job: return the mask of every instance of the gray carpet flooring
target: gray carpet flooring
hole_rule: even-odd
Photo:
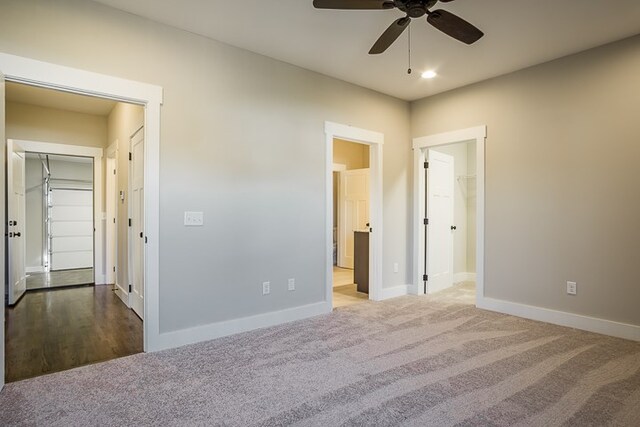
[[[365,303],[336,310],[333,314],[162,352],[138,355],[9,384],[0,395],[0,425],[95,426],[153,425],[174,426],[206,425],[261,426],[626,426],[640,426],[640,343],[628,341],[479,310],[468,303],[469,290],[464,287],[443,295],[432,297],[403,297],[381,303]]]

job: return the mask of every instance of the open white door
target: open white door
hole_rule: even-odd
[[[0,149],[0,166],[5,164],[3,157],[5,152],[4,148],[5,144],[5,84],[4,76],[0,71],[0,143],[3,149]],[[4,335],[5,327],[5,311],[3,306],[0,315],[2,320],[0,327],[0,391],[3,388],[5,380],[5,339]],[[5,249],[5,245],[0,245],[0,277],[5,279],[5,262],[6,256]],[[0,172],[0,200],[5,201],[5,174]],[[4,227],[7,233],[5,218],[5,209],[0,209],[0,226]]]
[[[7,260],[8,276],[8,284],[7,301],[10,306],[16,303],[26,290],[25,249],[25,223],[26,219],[25,182],[25,152],[17,141],[7,140],[7,245],[8,255]]]
[[[435,292],[453,286],[453,252],[454,200],[454,157],[432,150],[428,150],[428,159],[429,163],[427,185],[428,212],[427,216],[429,220],[427,244],[427,268],[428,280],[427,284],[429,293]]]
[[[129,244],[130,254],[130,268],[131,290],[130,299],[131,307],[138,315],[142,319],[144,319],[144,268],[145,246],[144,223],[144,131],[142,128],[131,137],[131,152],[130,173],[129,177],[130,181],[130,200],[129,198],[132,225],[131,223]]]
[[[117,234],[116,212],[117,208],[117,187],[116,162],[115,153],[112,158],[108,152],[106,160],[106,189],[105,193],[106,205],[106,237],[105,244],[106,248],[105,259],[105,266],[106,280],[107,284],[116,284],[115,276],[116,272],[116,256]]]
[[[354,169],[340,172],[339,216],[338,217],[338,267],[354,269],[354,231],[368,231],[370,198],[370,168],[363,169]]]

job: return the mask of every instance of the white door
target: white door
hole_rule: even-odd
[[[429,167],[428,172],[427,188],[428,212],[427,216],[429,220],[428,231],[427,256],[428,292],[431,293],[453,286],[453,232],[452,228],[454,219],[454,157],[429,149],[428,156]]]
[[[106,245],[105,264],[106,282],[109,284],[116,284],[115,278],[117,230],[116,220],[117,198],[116,158],[107,157],[106,162],[106,223]]]
[[[369,199],[369,193],[370,169],[357,169],[340,172],[339,208],[338,225],[338,266],[352,269],[354,266],[354,231],[369,231],[369,208],[370,204]]]
[[[5,376],[5,341],[4,337],[5,323],[5,309],[0,309],[2,322],[0,324],[0,390],[3,389]],[[0,71],[0,144],[5,144],[5,91],[4,76]],[[5,278],[5,245],[0,245],[0,278]],[[4,173],[0,173],[0,200],[5,200],[5,187],[4,183],[5,175]],[[0,226],[6,227],[5,218],[4,219],[5,209],[0,209]],[[5,152],[4,149],[0,149],[0,165],[4,165],[5,161],[2,157]],[[7,227],[4,231],[8,232]]]
[[[8,281],[8,305],[14,305],[26,290],[26,281],[25,258],[26,254],[25,241],[25,225],[26,215],[25,210],[26,206],[25,195],[25,153],[18,143],[8,139],[7,144],[7,217]]]
[[[144,256],[145,258],[144,232],[144,130],[140,129],[131,139],[130,151],[131,153],[130,172],[129,176],[130,182],[130,197],[129,202],[132,222],[130,230],[129,248],[130,256],[130,269],[131,291],[130,300],[132,309],[143,319],[144,317]]]

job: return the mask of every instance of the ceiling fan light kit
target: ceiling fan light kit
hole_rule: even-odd
[[[314,0],[313,4],[316,9],[361,10],[386,10],[397,9],[404,12],[407,16],[395,20],[379,38],[370,50],[368,54],[381,54],[391,46],[410,24],[412,20],[427,16],[426,20],[432,26],[453,38],[469,45],[474,43],[483,37],[484,33],[470,23],[454,14],[443,9],[431,10],[438,2],[447,3],[454,0],[397,0],[393,1],[387,0]]]

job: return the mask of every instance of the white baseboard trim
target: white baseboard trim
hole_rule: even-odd
[[[597,318],[533,306],[489,298],[483,298],[481,297],[477,299],[477,307],[483,309],[535,320],[592,332],[636,341],[640,341],[640,326],[628,324]]]
[[[25,270],[26,273],[44,273],[45,271],[43,266],[36,266],[34,267],[26,267]]]
[[[408,291],[408,285],[399,285],[394,287],[386,288],[382,288],[381,296],[380,300],[384,300],[401,296],[407,295]]]
[[[453,279],[454,283],[468,282],[472,281],[475,282],[476,280],[476,273],[463,272],[461,273],[455,273]]]
[[[407,294],[412,295],[422,295],[423,288],[423,284],[418,285],[410,284],[408,285],[407,286]]]
[[[252,330],[273,326],[332,312],[332,305],[326,302],[321,302],[313,304],[272,312],[195,327],[187,329],[163,333],[159,334],[158,339],[148,351],[156,351],[173,348],[210,340]]]
[[[129,304],[129,295],[127,291],[121,285],[117,284],[115,286],[115,292],[119,299],[128,307],[130,307]]]

